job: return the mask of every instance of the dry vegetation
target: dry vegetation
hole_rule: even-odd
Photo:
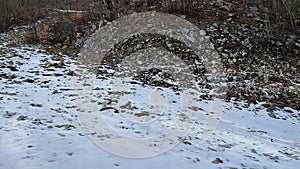
[[[281,32],[281,33],[287,30],[296,33],[298,33],[300,24],[300,5],[299,0],[270,0],[258,1],[244,0],[244,3],[248,5],[257,6],[258,8],[264,16],[264,18],[267,23],[266,25],[271,29],[271,32],[277,34]]]
[[[87,31],[92,24],[104,19],[110,21],[122,16],[133,12],[137,12],[153,10],[170,13],[186,15],[188,20],[197,23],[198,17],[203,17],[201,11],[207,10],[206,5],[203,10],[203,4],[221,4],[225,2],[222,0],[209,1],[209,0],[136,0],[25,0],[0,0],[1,5],[0,10],[0,32],[5,31],[17,25],[32,23],[39,19],[45,19],[42,24],[34,26],[31,32],[28,33],[29,41],[33,43],[53,44],[57,44],[70,46],[77,39],[82,37]],[[297,3],[298,0],[267,0],[261,1],[245,0],[241,1],[227,0],[226,2],[238,3],[247,6],[252,6],[257,7],[264,19],[264,25],[269,31],[270,36],[275,36],[287,32],[298,35],[300,22],[300,3]],[[83,11],[83,12],[64,13],[52,10],[54,9],[65,9]],[[219,18],[223,19],[221,15]]]

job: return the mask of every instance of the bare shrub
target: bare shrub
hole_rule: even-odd
[[[266,24],[269,29],[270,29],[271,33],[277,34],[281,34],[283,32],[291,32],[297,34],[299,34],[300,20],[300,5],[299,0],[270,0],[258,1],[244,0],[243,2],[248,5],[255,6],[259,8],[262,14],[263,12],[264,16],[265,21],[266,19],[267,24]]]
[[[168,12],[172,12],[176,13],[177,11],[177,13],[186,14],[190,13],[193,9],[193,7],[194,1],[192,0],[163,0],[162,3],[163,8]]]
[[[28,23],[29,22],[37,19],[44,16],[46,14],[40,9],[43,7],[44,1],[34,0],[29,0],[25,1],[21,0],[9,0],[11,1],[5,0],[0,0],[1,7],[0,8],[0,31],[3,31],[8,29],[13,26],[24,23]]]

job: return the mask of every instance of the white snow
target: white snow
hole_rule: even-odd
[[[213,134],[202,144],[200,137],[205,132],[204,121],[199,121],[185,139],[189,144],[180,143],[173,149],[151,158],[140,159],[124,158],[108,152],[104,150],[90,139],[84,131],[78,117],[80,106],[76,100],[81,99],[80,91],[74,87],[74,80],[78,76],[69,76],[72,72],[80,74],[79,68],[74,59],[64,56],[65,67],[54,66],[59,64],[60,60],[49,54],[40,46],[8,47],[4,44],[0,49],[0,65],[4,67],[0,68],[0,74],[6,74],[6,76],[1,75],[0,84],[0,169],[41,169],[64,168],[82,169],[119,168],[126,169],[143,168],[156,169],[169,168],[180,169],[187,168],[191,169],[224,168],[270,168],[287,169],[298,168],[300,163],[300,127],[299,118],[291,117],[283,110],[275,111],[280,116],[287,117],[287,120],[270,118],[266,110],[259,108],[261,103],[246,108],[242,102],[223,102],[224,112],[219,124]],[[136,100],[140,101],[134,104],[141,109],[148,109],[147,105],[143,105],[143,97],[152,88],[135,85],[136,95],[131,95]],[[103,84],[108,84],[109,80],[96,80],[95,83],[103,89],[92,93],[97,96],[96,103],[100,102],[99,109],[105,104],[105,93],[108,89]],[[161,92],[166,92],[166,104],[178,97],[172,90],[161,88]],[[199,116],[203,117],[209,110],[209,102],[200,102],[197,106],[201,108]],[[118,123],[118,115],[111,113],[106,114],[114,127],[121,125]],[[140,126],[134,126],[126,131],[132,137],[136,136],[135,131],[145,129]],[[19,71],[12,71],[8,68],[3,68],[10,64],[15,66]],[[152,133],[161,132],[158,128],[150,127]],[[218,158],[224,163],[215,164],[211,162]],[[300,111],[286,108],[298,115]],[[176,104],[170,109],[175,112]],[[133,125],[127,122],[128,127]],[[16,77],[9,78],[12,74]],[[143,117],[144,121],[150,120]],[[90,74],[85,76],[94,76]]]

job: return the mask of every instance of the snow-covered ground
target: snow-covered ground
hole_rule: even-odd
[[[80,99],[80,93],[74,85],[74,80],[80,75],[79,66],[74,59],[67,56],[50,55],[40,46],[14,46],[3,42],[0,47],[0,169],[24,169],[71,168],[76,169],[86,168],[90,169],[115,168],[129,169],[138,168],[160,169],[165,168],[198,168],[270,168],[287,169],[298,168],[300,163],[300,129],[299,110],[294,110],[288,107],[274,112],[279,118],[271,118],[269,112],[259,104],[246,106],[247,103],[232,101],[223,103],[223,115],[214,133],[204,142],[197,137],[197,133],[206,130],[201,128],[201,124],[195,125],[187,137],[176,146],[168,151],[150,158],[136,159],[121,157],[104,150],[88,137],[88,133],[85,132],[78,116],[82,116],[82,112],[76,100]],[[199,105],[203,114],[209,113],[207,107],[209,103],[204,102]],[[125,127],[127,134],[136,132],[136,128]],[[108,113],[107,117],[113,120],[118,118]],[[170,97],[176,100],[176,95],[172,95],[172,91],[169,91]],[[151,128],[153,133],[160,131],[157,129]],[[100,99],[104,99],[102,95],[98,93]],[[137,118],[129,114],[127,117]],[[145,86],[144,91],[149,89]],[[150,119],[141,118],[145,121]],[[162,89],[166,92],[169,89]]]

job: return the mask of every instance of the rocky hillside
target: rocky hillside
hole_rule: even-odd
[[[154,10],[161,12],[167,12],[181,17],[191,22],[196,25],[208,35],[218,51],[227,70],[228,86],[228,94],[227,99],[247,100],[248,104],[263,101],[267,103],[262,105],[272,111],[279,107],[289,106],[294,108],[299,109],[300,64],[299,11],[299,4],[291,0],[287,1],[272,0],[261,3],[250,1],[221,0],[209,1],[177,0],[173,1],[169,0],[160,1],[152,0],[145,1],[141,0],[133,1],[97,1],[89,2],[76,0],[58,4],[40,4],[43,8],[35,14],[31,14],[29,19],[31,23],[26,32],[25,36],[27,43],[49,45],[68,54],[73,55],[78,52],[86,39],[99,27],[115,19],[134,12],[140,12]],[[39,18],[44,18],[37,22],[33,21]],[[18,19],[24,21],[19,23],[24,23],[25,19]],[[19,16],[19,13],[14,15]]]

